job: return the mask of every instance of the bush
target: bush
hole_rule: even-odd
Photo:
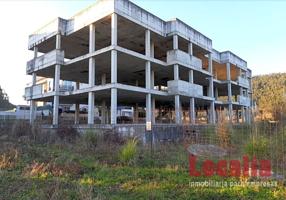
[[[83,140],[87,148],[95,148],[97,145],[98,141],[98,137],[97,133],[93,130],[91,129],[89,129],[85,131],[82,137],[83,137]]]
[[[10,136],[15,137],[13,138],[18,138],[24,136],[30,136],[34,135],[32,133],[32,126],[28,123],[30,122],[22,120],[19,120],[15,121],[15,122],[12,127],[12,131]]]
[[[68,142],[73,142],[79,137],[79,133],[78,133],[77,129],[70,125],[63,125],[65,124],[61,125],[57,128],[56,133],[62,141],[63,140],[64,140]]]
[[[256,156],[256,158],[261,159],[265,159],[270,155],[269,148],[270,143],[268,139],[262,136],[258,136],[256,137],[255,137],[246,144],[245,147],[244,151],[251,157]]]
[[[120,161],[126,164],[128,164],[134,160],[137,152],[137,144],[138,142],[135,137],[134,139],[130,140],[127,141],[127,142],[122,148],[119,154],[119,157]]]
[[[113,132],[109,130],[103,133],[103,138],[104,142],[110,145],[122,145],[124,144],[126,140],[117,133],[113,133]]]

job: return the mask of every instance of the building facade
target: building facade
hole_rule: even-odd
[[[233,122],[251,122],[251,71],[247,66],[247,62],[230,51],[219,52],[212,47],[212,40],[178,19],[165,21],[141,8],[127,0],[98,0],[97,2],[69,19],[57,18],[48,24],[29,36],[28,49],[34,51],[34,58],[27,62],[27,74],[32,76],[32,85],[25,90],[25,99],[31,102],[31,110],[30,114],[31,122],[35,119],[36,101],[53,102],[53,120],[52,125],[57,126],[60,120],[58,110],[59,104],[75,104],[74,122],[78,125],[80,116],[79,107],[84,104],[88,106],[88,118],[87,123],[90,127],[95,124],[94,109],[99,108],[101,117],[100,124],[108,124],[115,125],[123,121],[118,119],[118,107],[127,107],[132,110],[132,123],[139,123],[196,124],[207,123],[214,124],[221,118],[225,118]],[[51,91],[44,90],[43,85],[36,84],[37,76],[53,79],[53,86]],[[68,81],[72,83],[74,89],[66,91],[61,89],[60,85],[61,81]]]

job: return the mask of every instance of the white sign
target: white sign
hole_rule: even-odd
[[[151,131],[152,130],[152,126],[151,122],[146,122],[146,129],[147,131]]]

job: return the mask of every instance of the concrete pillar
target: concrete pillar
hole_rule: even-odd
[[[155,116],[156,112],[155,114],[156,108],[155,99],[156,98],[152,97],[152,103],[151,101],[152,106],[151,104],[152,110],[152,124],[155,124],[156,119]]]
[[[117,89],[114,85],[111,90],[111,124],[113,125],[117,124]],[[112,50],[111,53],[111,82],[112,84],[116,84],[117,82],[117,52],[116,50]],[[113,13],[111,18],[111,45],[113,46],[117,46],[117,14]]]
[[[195,124],[196,117],[195,110],[195,99],[196,98],[192,97],[190,99],[189,111],[190,115],[190,120],[191,124]],[[192,56],[193,54],[193,46],[191,42],[189,42],[188,45],[188,54]],[[193,85],[194,81],[193,74],[193,70],[189,70],[189,83],[192,83]]]
[[[152,115],[151,98],[151,93],[148,93],[146,96],[146,122],[150,122],[152,121],[151,117],[152,119]],[[148,60],[145,65],[145,73],[146,73],[145,75],[146,89],[150,89],[151,85],[151,64]]]
[[[134,118],[134,122],[137,123],[138,123],[139,115],[139,109],[138,111],[139,107],[138,109],[138,103],[135,104]]]
[[[151,45],[150,49],[151,47],[150,51],[150,55],[153,59],[155,55],[154,56],[155,51],[154,47],[154,43],[155,42],[151,41]]]
[[[210,122],[211,124],[215,124],[216,120],[215,109],[215,103],[216,102],[212,101],[210,103]]]
[[[75,106],[75,123],[76,125],[79,124],[79,119],[80,121],[79,117],[80,119],[80,107],[79,103],[76,103]]]
[[[81,83],[77,82],[76,81],[75,90],[79,90],[80,88],[80,84]]]
[[[193,83],[192,84],[194,83],[193,78],[193,70],[189,70],[189,83]]]
[[[154,89],[155,83],[155,74],[154,70],[151,70],[151,89]]]
[[[176,119],[175,117],[176,123],[177,124],[181,124],[181,112],[180,97],[179,95],[175,95],[175,113]],[[174,66],[174,80],[179,80],[179,66],[180,65],[176,64]],[[173,49],[178,49],[178,35],[173,35]]]
[[[178,49],[178,35],[173,35],[173,47],[174,51],[176,49]]]
[[[228,89],[228,111],[229,119],[232,123],[232,96],[231,81],[231,74],[230,63],[227,63],[226,66],[227,75]]]
[[[191,42],[189,42],[188,45],[188,53],[189,55],[193,55],[193,46]]]
[[[101,124],[106,124],[106,103],[104,99],[101,104]]]
[[[109,119],[110,114],[110,110],[106,105],[106,124],[109,124],[110,120]]]
[[[151,65],[150,61],[146,61],[145,66],[145,85],[146,89],[151,89],[152,84],[151,71]],[[147,95],[146,93],[146,123],[148,122],[152,122],[152,110],[151,95],[150,91]],[[150,57],[151,55],[151,41],[150,30],[147,29],[145,32],[145,53],[147,57]]]
[[[209,78],[209,96],[212,98],[214,98],[214,94],[213,77],[213,72],[212,57],[211,53],[209,53],[208,58],[208,69],[211,74],[211,76]],[[215,99],[213,99],[210,104],[210,123],[214,124],[216,120],[215,117],[216,117],[215,114]]]
[[[181,124],[181,110],[180,101],[180,97],[179,95],[175,95],[175,113],[176,119],[175,117],[176,121],[176,124]]]
[[[240,109],[236,108],[236,117],[237,121],[236,119],[237,123],[239,123],[239,110]]]
[[[94,92],[89,92],[88,95],[88,123],[89,125],[93,125],[94,123]],[[89,87],[93,87],[95,84],[95,60],[92,56],[90,59],[89,57]],[[94,24],[90,24],[89,29],[89,53],[96,51],[95,50],[95,26]]]
[[[104,85],[106,84],[106,74],[104,72],[101,77],[101,84]]]
[[[243,124],[245,121],[245,113],[244,106],[241,106],[241,118]]]
[[[246,112],[245,110],[246,116],[245,114],[246,121],[245,119],[246,123],[250,124],[251,123],[250,112],[250,108],[248,107],[246,107]]]
[[[107,101],[103,100],[101,106],[101,124],[106,124],[106,102]],[[101,79],[101,84],[104,85],[106,84],[106,74],[104,74],[106,73],[102,74]]]
[[[36,102],[33,100],[31,100],[30,103],[30,124],[32,124],[36,118]],[[32,83],[31,90],[30,94],[31,92],[31,97],[33,97],[33,86],[37,85],[36,84],[36,74],[34,71],[32,74]],[[34,61],[37,57],[38,51],[38,47],[34,47]]]
[[[59,102],[59,90],[60,74],[60,70],[61,66],[60,65],[56,65],[55,68],[54,86],[54,88],[55,95],[54,95],[53,112],[53,125],[56,126],[58,125],[58,120]],[[59,32],[56,36],[56,49],[61,49],[61,36]]]
[[[215,94],[215,99],[218,100],[218,94],[219,96],[218,92],[218,88],[216,86],[215,88],[215,92],[214,96]]]
[[[175,112],[176,120],[176,124],[181,124],[181,106],[180,97],[179,95],[175,95]],[[174,65],[174,80],[179,80],[179,67],[176,63],[176,65]]]
[[[195,98],[191,97],[190,100],[190,114],[191,124],[193,124],[194,126],[196,118],[195,107]]]
[[[230,102],[228,105],[228,117],[230,122],[232,122],[232,105]]]

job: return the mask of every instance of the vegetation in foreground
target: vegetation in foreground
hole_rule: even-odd
[[[123,199],[246,199],[285,199],[286,190],[282,185],[274,188],[252,187],[239,187],[213,188],[191,187],[190,182],[209,180],[209,178],[190,178],[188,172],[188,155],[183,145],[175,143],[156,146],[152,155],[149,146],[143,146],[135,140],[123,140],[110,133],[99,135],[90,130],[80,137],[74,130],[66,128],[66,132],[56,133],[45,133],[30,127],[26,124],[15,125],[10,134],[0,134],[0,199],[6,200],[11,199]],[[237,179],[213,177],[212,180],[232,181]]]

